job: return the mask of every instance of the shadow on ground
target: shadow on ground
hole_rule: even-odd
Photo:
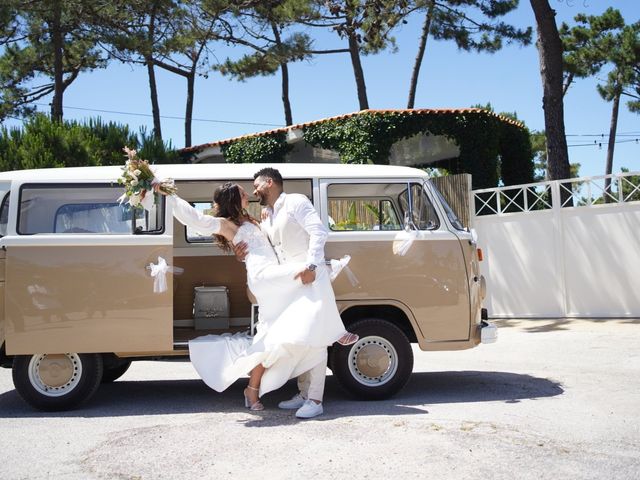
[[[414,373],[405,388],[391,399],[379,401],[357,401],[341,389],[334,377],[328,375],[325,392],[325,414],[318,419],[327,420],[348,416],[428,414],[429,405],[497,401],[508,403],[516,403],[522,400],[556,396],[565,392],[560,384],[548,379],[507,372],[452,371]],[[94,397],[86,404],[74,411],[48,413],[36,411],[23,402],[15,390],[0,394],[0,418],[65,418],[82,417],[86,418],[195,413],[224,413],[242,411],[242,391],[247,379],[239,380],[223,393],[216,393],[199,380],[127,381],[126,377],[111,384],[102,385]],[[291,422],[294,413],[278,410],[277,402],[289,398],[297,391],[295,381],[289,381],[284,387],[262,398],[267,410],[258,413],[261,418],[251,422],[246,426],[268,426]]]
[[[559,318],[555,319],[549,318],[540,319],[536,318],[527,318],[525,319],[492,319],[491,322],[495,324],[499,329],[513,327],[519,327],[522,331],[530,333],[539,333],[557,331],[569,330],[572,324],[579,323],[600,323],[623,324],[631,324],[640,325],[640,318],[620,318],[616,319],[606,318]]]

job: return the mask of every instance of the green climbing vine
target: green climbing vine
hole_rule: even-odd
[[[480,110],[460,112],[431,112],[427,115],[416,112],[367,112],[349,117],[326,121],[304,127],[304,137],[306,142],[314,146],[337,151],[343,163],[363,163],[388,164],[391,147],[395,142],[419,134],[443,135],[455,142],[460,147],[460,156],[455,159],[444,160],[430,166],[444,168],[453,173],[471,173],[473,177],[473,189],[497,186],[500,175],[500,167],[504,172],[501,178],[505,184],[533,182],[533,163],[528,131],[517,123],[508,122],[491,112]]]
[[[285,132],[277,132],[277,133],[251,137],[247,137],[239,139],[224,145],[220,148],[227,163],[283,163],[285,156],[293,147],[287,143]]]
[[[303,127],[304,141],[313,146],[336,151],[343,163],[357,163],[388,164],[391,148],[395,142],[420,134],[444,136],[455,142],[461,151],[459,157],[440,161],[429,166],[447,169],[450,173],[471,173],[473,180],[473,188],[485,188],[497,186],[500,178],[505,185],[533,182],[533,159],[528,130],[518,123],[506,119],[486,110],[476,109],[456,112],[446,111],[433,111],[426,114],[416,111],[380,112],[364,112],[346,117],[323,121]],[[222,152],[227,163],[283,163],[292,146],[288,144],[284,131],[264,135],[242,138],[222,146]]]

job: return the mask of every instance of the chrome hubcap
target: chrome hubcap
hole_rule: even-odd
[[[46,354],[34,355],[31,359],[28,372],[31,385],[41,394],[50,397],[58,397],[67,394],[77,386],[80,380],[82,372],[82,366],[79,355],[74,353],[66,354]]]
[[[396,351],[392,344],[383,337],[373,336],[363,337],[351,347],[348,358],[350,374],[360,383],[367,386],[379,386],[384,384],[391,380],[397,371],[398,363],[398,356]]]

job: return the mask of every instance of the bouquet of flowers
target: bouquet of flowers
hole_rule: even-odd
[[[120,203],[126,202],[134,208],[151,208],[154,196],[152,192],[157,191],[170,195],[178,192],[173,179],[157,180],[147,160],[143,160],[139,158],[136,151],[125,146],[123,149],[127,158],[126,164],[122,167],[123,173],[118,179],[118,183],[124,186],[125,191],[123,195],[118,199]],[[150,195],[146,194],[151,191]]]

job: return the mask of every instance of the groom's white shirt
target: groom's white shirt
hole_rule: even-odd
[[[267,207],[268,216],[262,223],[262,227],[269,237],[281,263],[302,262],[309,264],[322,265],[325,259],[324,248],[328,233],[317,212],[307,197],[301,194],[287,194],[283,192],[276,201],[273,209]]]

